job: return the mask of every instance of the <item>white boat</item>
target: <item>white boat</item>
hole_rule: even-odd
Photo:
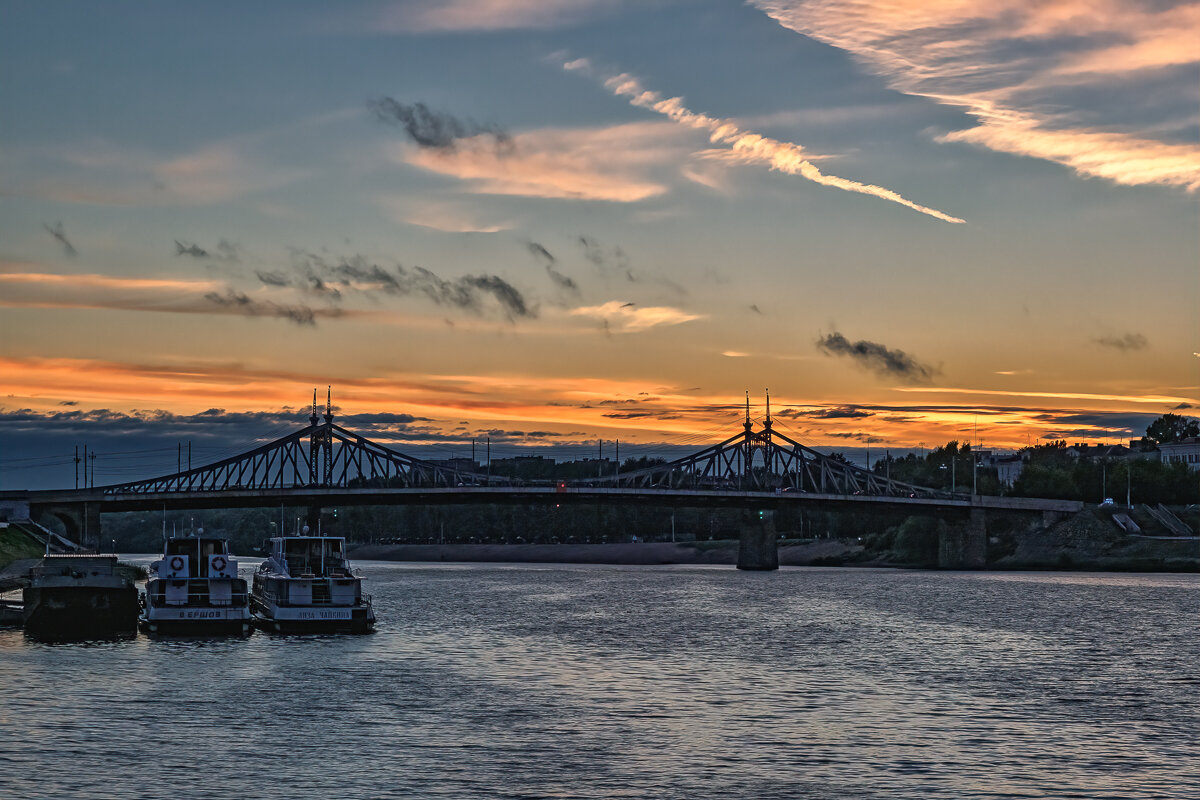
[[[230,554],[226,540],[202,536],[173,537],[166,540],[163,557],[151,564],[140,624],[146,633],[169,634],[249,633],[251,622],[246,579],[238,577],[238,561]]]
[[[275,537],[269,540],[269,554],[253,577],[251,604],[255,624],[263,630],[279,632],[309,632],[330,631],[366,633],[373,629],[375,617],[370,596],[362,593],[362,579],[353,572],[345,556],[345,539],[340,537],[309,536],[307,526],[303,535]]]

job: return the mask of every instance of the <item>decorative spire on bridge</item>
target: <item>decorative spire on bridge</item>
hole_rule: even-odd
[[[324,423],[319,414],[315,389],[310,425],[247,452],[177,474],[103,487],[106,496],[188,492],[215,492],[273,489],[336,488],[418,489],[499,486],[538,486],[543,482],[475,473],[405,455],[348,430],[333,422],[331,386],[327,387]],[[862,495],[955,500],[950,492],[903,483],[826,456],[773,429],[767,392],[765,424],[755,431],[747,393],[744,431],[731,432],[731,437],[686,456],[637,470],[586,479],[589,487],[727,492],[733,490],[769,493],[795,492],[830,497]],[[557,487],[571,489],[572,482]]]
[[[310,418],[311,427],[309,460],[309,485],[315,486],[322,485],[327,486],[331,484],[333,458],[332,453],[333,438],[331,433],[333,416],[331,409],[331,387],[327,387],[327,400],[324,416],[324,425],[318,425],[317,391],[314,387],[314,395],[312,411]]]

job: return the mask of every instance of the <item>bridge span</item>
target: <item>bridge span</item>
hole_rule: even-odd
[[[971,530],[984,531],[984,513],[990,511],[1040,513],[1047,520],[1081,510],[1081,502],[971,495],[903,483],[820,453],[773,429],[769,412],[761,428],[755,429],[748,412],[739,434],[682,458],[634,471],[571,481],[537,481],[464,470],[411,456],[368,439],[335,423],[328,403],[321,419],[315,401],[307,427],[227,459],[172,474],[124,483],[81,489],[0,492],[0,517],[27,518],[44,526],[57,518],[70,538],[91,547],[101,540],[101,513],[202,508],[306,507],[312,519],[322,507],[360,505],[553,504],[636,504],[672,507],[727,507],[768,511],[797,506],[836,509],[884,509],[969,517]],[[743,548],[773,555],[774,531],[767,514],[764,521],[743,531]]]

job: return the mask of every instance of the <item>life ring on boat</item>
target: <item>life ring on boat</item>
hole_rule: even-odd
[[[217,572],[223,572],[228,564],[227,560],[222,556],[217,555],[212,559],[211,564],[212,569]]]
[[[179,556],[176,556],[171,558],[169,565],[172,571],[179,571],[184,568],[185,562],[183,558]]]

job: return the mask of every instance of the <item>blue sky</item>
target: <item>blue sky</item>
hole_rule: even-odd
[[[539,431],[567,450],[598,438],[651,445],[687,441],[730,423],[746,388],[796,412],[794,435],[816,446],[906,446],[974,437],[1007,448],[1048,437],[1126,440],[1157,414],[1200,404],[1196,200],[1200,177],[1197,3],[888,3],[455,0],[449,3],[0,3],[0,102],[0,363],[6,376],[0,421],[21,442],[0,482],[10,484],[23,458],[59,458],[69,437],[62,413],[86,414],[96,434],[125,415],[271,412],[305,405],[313,386],[334,385],[338,407],[355,414],[410,414],[428,422],[380,432],[412,446],[468,441],[486,431]],[[876,408],[866,417],[803,414],[850,406]]]

